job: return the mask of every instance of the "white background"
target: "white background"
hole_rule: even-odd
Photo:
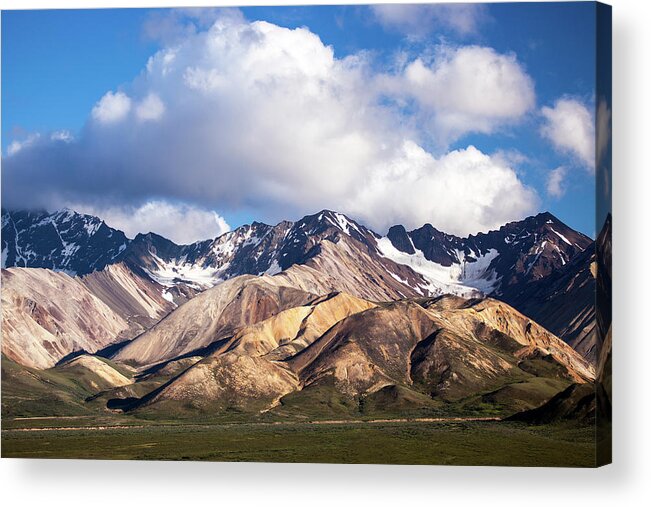
[[[614,465],[595,470],[458,467],[318,465],[288,464],[205,463],[14,460],[0,460],[0,501],[5,505],[157,505],[201,503],[217,505],[362,505],[468,505],[485,507],[518,505],[535,506],[634,506],[651,505],[650,433],[651,429],[651,386],[648,380],[651,356],[651,344],[649,296],[650,229],[649,224],[650,182],[651,116],[649,66],[651,50],[650,2],[641,0],[613,0],[614,71],[613,125],[614,133],[614,423]],[[64,1],[0,0],[1,8],[106,7],[131,6],[125,1]],[[191,0],[135,0],[138,6],[214,5],[226,2]],[[295,3],[290,1],[233,1],[233,5]]]

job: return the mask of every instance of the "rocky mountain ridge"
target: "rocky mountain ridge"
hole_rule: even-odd
[[[108,265],[123,262],[135,270],[142,270],[153,280],[167,288],[182,284],[197,290],[203,290],[230,278],[245,274],[275,274],[324,254],[324,242],[345,243],[359,265],[373,264],[372,272],[383,271],[382,278],[391,277],[395,282],[381,282],[392,287],[386,291],[388,299],[413,295],[434,296],[449,293],[465,296],[492,295],[511,302],[524,285],[547,276],[564,265],[592,244],[590,238],[573,230],[547,212],[505,225],[498,230],[462,238],[443,233],[428,224],[409,232],[399,225],[392,227],[385,238],[340,213],[326,210],[305,217],[294,223],[285,221],[273,226],[257,222],[242,226],[217,238],[186,245],[178,245],[154,233],[141,234],[130,240],[95,217],[68,211],[50,214],[2,211],[2,266],[43,267],[81,275],[102,269]]]

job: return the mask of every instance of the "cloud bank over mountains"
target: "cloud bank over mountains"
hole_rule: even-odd
[[[230,230],[229,224],[216,212],[181,203],[175,203],[159,200],[151,200],[140,206],[132,206],[128,205],[100,207],[90,204],[72,204],[71,208],[79,212],[99,216],[110,226],[124,232],[131,240],[139,233],[154,232],[179,244],[188,244],[201,240],[214,238]]]
[[[463,235],[487,230],[536,211],[539,203],[537,192],[523,183],[516,168],[500,156],[484,153],[472,146],[449,151],[450,144],[471,133],[491,133],[517,124],[536,111],[534,82],[514,54],[502,54],[489,47],[440,45],[432,52],[408,59],[397,69],[379,71],[372,55],[363,52],[340,58],[308,28],[287,29],[264,21],[249,22],[231,13],[217,18],[207,30],[175,31],[170,43],[151,57],[144,70],[128,85],[105,93],[89,113],[88,122],[75,139],[41,135],[3,157],[3,205],[53,208],[74,205],[86,212],[95,213],[131,233],[139,227],[154,227],[176,241],[187,242],[228,230],[228,224],[212,210],[236,212],[245,208],[267,222],[299,217],[322,208],[339,209],[381,232],[397,222],[413,228],[427,222],[444,231]],[[557,146],[587,162],[589,128],[568,139],[564,102],[541,111],[548,123],[543,133]],[[581,111],[574,112],[580,125],[587,120]]]

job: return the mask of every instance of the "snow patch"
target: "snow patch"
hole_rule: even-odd
[[[88,236],[90,237],[92,236],[97,232],[101,225],[101,222],[97,220],[91,220],[87,221],[84,221],[84,227]]]
[[[408,281],[409,280],[404,279],[396,274],[390,271],[388,272],[390,276],[399,282],[404,285],[411,286]]]
[[[478,292],[488,294],[495,290],[499,282],[497,275],[490,267],[491,262],[500,254],[495,249],[491,249],[483,255],[477,257],[475,261],[468,261],[464,252],[459,250],[454,251],[458,261],[450,266],[444,266],[426,259],[422,251],[415,248],[415,254],[404,253],[395,248],[387,237],[383,237],[377,240],[377,245],[381,255],[399,264],[406,265],[423,277],[425,283],[416,286],[410,285],[414,289],[425,295],[453,294],[466,297],[477,296]],[[392,277],[404,283],[397,275],[390,273]]]
[[[538,260],[544,251],[545,248],[547,244],[547,240],[543,241],[541,245],[537,247],[535,254],[536,255],[534,259],[530,262],[526,270],[525,275],[528,275],[532,268]]]
[[[80,246],[76,244],[72,243],[68,243],[62,240],[64,245],[61,254],[65,259],[64,263],[67,264],[72,256],[79,250]]]
[[[350,235],[349,223],[345,216],[339,213],[335,213],[335,217],[339,226],[343,232],[344,232],[349,235]]]
[[[280,273],[283,270],[275,258],[267,270],[260,274],[273,275]]]
[[[564,254],[557,245],[554,244],[553,246],[556,251],[558,254],[561,261],[562,265],[565,265],[566,264],[566,260]]]
[[[223,281],[222,275],[228,266],[228,262],[219,267],[205,267],[195,264],[185,262],[185,256],[177,260],[167,262],[151,252],[150,253],[156,265],[156,269],[150,269],[146,270],[150,277],[160,284],[166,287],[173,287],[179,283],[182,282],[200,289],[205,289],[214,286]]]
[[[566,243],[571,246],[572,246],[572,243],[564,236],[552,228],[550,226],[550,230],[556,234],[561,239]]]

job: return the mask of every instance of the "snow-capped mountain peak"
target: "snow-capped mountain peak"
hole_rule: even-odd
[[[378,242],[380,253],[398,263],[407,265],[431,282],[432,287],[439,287],[442,291],[464,295],[464,291],[474,289],[488,295],[509,293],[511,287],[546,276],[563,265],[593,242],[590,238],[569,228],[550,213],[546,212],[519,221],[506,224],[498,230],[474,235],[463,238],[444,233],[429,224],[408,232],[400,225],[391,228],[386,239]]]
[[[124,262],[136,270],[140,270],[166,288],[182,284],[201,291],[241,274],[273,275],[297,265],[332,266],[342,266],[342,261],[356,266],[356,275],[340,270],[334,276],[352,276],[346,283],[359,284],[365,279],[385,287],[380,292],[398,297],[417,294],[428,296],[450,293],[465,296],[496,295],[506,297],[524,284],[544,277],[563,266],[592,242],[589,238],[573,230],[547,212],[506,224],[499,229],[462,238],[442,232],[430,224],[408,231],[401,225],[392,226],[385,237],[381,236],[339,212],[326,210],[306,216],[294,223],[285,221],[273,226],[258,222],[241,226],[216,238],[180,246],[154,233],[140,234],[130,241],[121,232],[110,228],[98,218],[63,210],[56,213],[2,212],[2,266],[44,267],[80,275],[102,269],[109,264]]]
[[[2,267],[17,266],[47,268],[72,274],[84,274],[99,269],[112,262],[125,250],[129,241],[122,232],[109,227],[97,217],[81,214],[65,209],[54,213],[25,211],[2,211]]]

